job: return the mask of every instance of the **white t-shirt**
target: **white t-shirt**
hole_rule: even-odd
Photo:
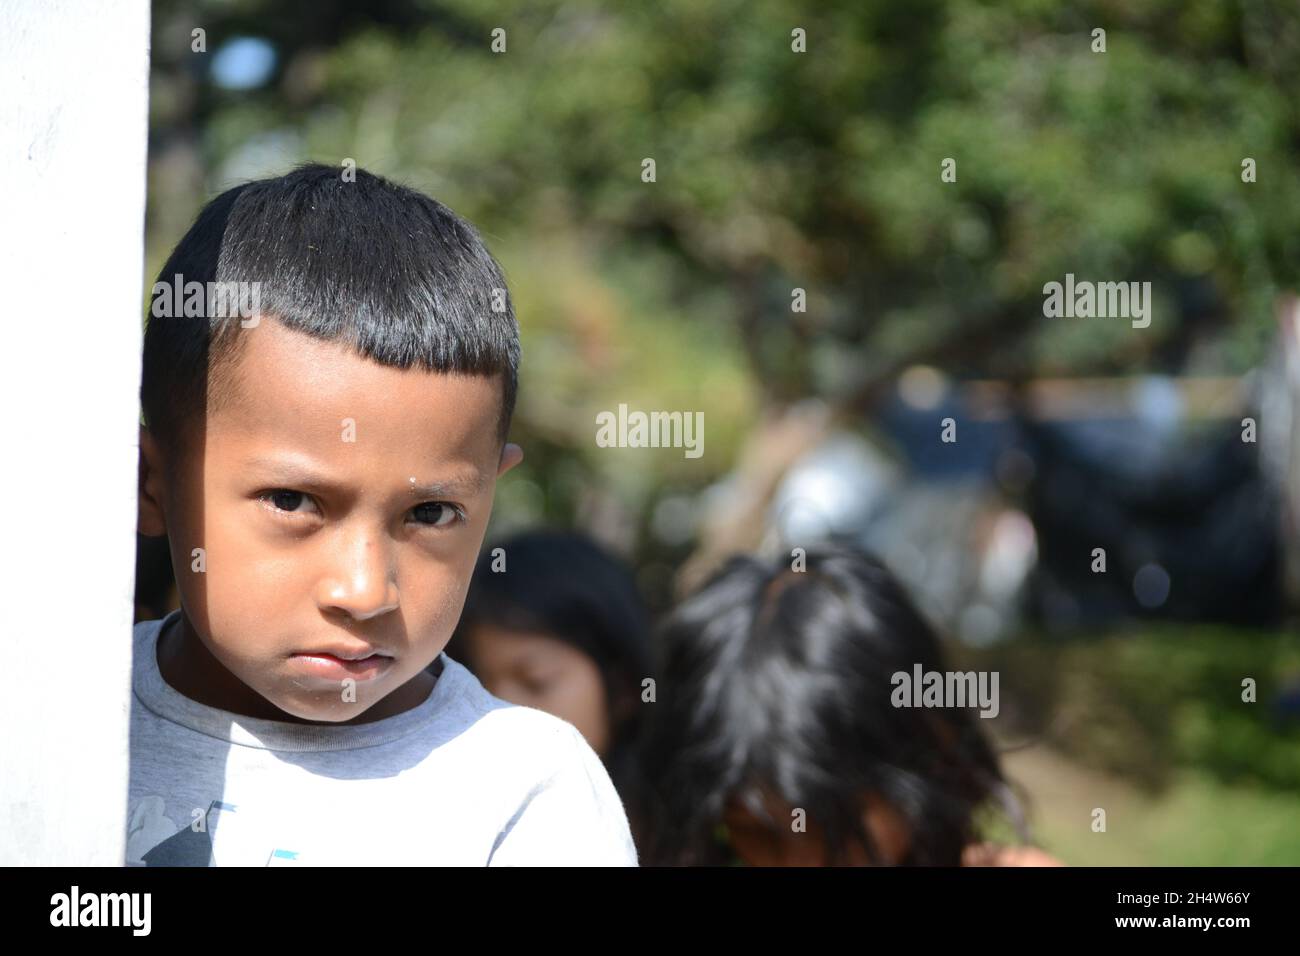
[[[429,697],[416,708],[389,718],[360,725],[311,725],[251,718],[196,703],[165,683],[155,656],[158,636],[181,613],[178,609],[164,618],[135,625],[126,865],[220,866],[315,865],[638,865],[624,807],[599,757],[570,724],[538,710],[512,705],[490,695],[467,669],[442,653],[442,670]]]

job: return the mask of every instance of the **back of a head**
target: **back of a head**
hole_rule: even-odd
[[[444,372],[503,376],[501,431],[503,439],[514,407],[519,357],[518,332],[504,277],[472,226],[436,200],[358,169],[346,180],[341,169],[310,163],[287,174],[234,187],[209,202],[161,270],[145,335],[141,397],[147,425],[164,444],[180,445],[209,402],[215,408],[228,398],[240,341],[241,321],[214,314],[210,299],[199,316],[156,308],[169,287],[188,288],[190,283],[242,283],[257,288],[258,312],[317,339],[343,342],[362,355],[387,366]]]
[[[891,704],[892,675],[920,664],[925,671],[943,670],[942,650],[935,634],[892,575],[877,561],[849,548],[808,551],[805,570],[793,570],[788,563],[736,557],[672,614],[660,631],[660,691],[646,732],[641,771],[648,786],[645,860],[662,865],[717,863],[713,831],[729,798],[759,807],[763,792],[774,793],[824,827],[832,851],[855,839],[877,856],[860,823],[863,794],[879,796],[901,813],[911,834],[907,863],[956,863],[970,836],[974,810],[1002,786],[996,756],[969,711],[902,709]]]

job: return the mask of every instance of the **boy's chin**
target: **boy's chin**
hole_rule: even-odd
[[[272,703],[289,718],[301,721],[326,724],[342,724],[360,717],[378,702],[379,698],[358,692],[356,701],[346,701],[338,699],[312,699],[302,698],[272,699]]]

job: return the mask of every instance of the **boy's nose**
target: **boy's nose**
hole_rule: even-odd
[[[338,556],[336,570],[321,581],[319,587],[318,602],[322,608],[340,611],[358,620],[364,620],[396,609],[400,602],[394,575],[390,569],[387,551],[376,535],[362,534],[348,540]]]

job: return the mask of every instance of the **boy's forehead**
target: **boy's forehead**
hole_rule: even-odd
[[[319,339],[286,327],[276,319],[263,319],[251,328],[239,329],[236,353],[219,402],[209,401],[208,431],[303,446],[316,451],[345,452],[361,449],[372,455],[409,453],[412,457],[462,459],[494,465],[499,446],[497,430],[501,399],[501,376],[432,372],[417,367],[402,369],[385,366],[357,353],[346,343]]]

